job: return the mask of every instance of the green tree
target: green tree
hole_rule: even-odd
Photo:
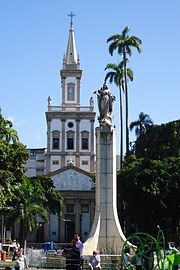
[[[119,172],[118,181],[119,205],[122,201],[125,206],[125,214],[128,218],[130,222],[136,224],[136,230],[143,230],[152,233],[155,225],[160,224],[164,232],[168,227],[173,233],[172,240],[178,239],[180,235],[176,232],[180,231],[179,225],[180,223],[180,198],[178,194],[180,187],[180,120],[176,120],[163,125],[151,125],[141,136],[137,137],[134,148],[131,154],[127,155],[124,164],[123,169]],[[130,229],[128,233],[132,233]]]
[[[0,213],[4,218],[5,222],[9,213],[14,209],[13,202],[16,198],[15,189],[17,183],[21,183],[24,172],[25,171],[24,166],[29,156],[25,146],[19,142],[19,139],[17,133],[13,128],[13,125],[11,121],[5,119],[0,112]]]
[[[146,132],[148,128],[152,125],[153,125],[153,122],[148,114],[144,114],[142,111],[139,115],[139,118],[137,120],[130,123],[130,130],[131,132],[134,128],[135,130],[135,134],[137,138],[139,137]]]
[[[119,171],[118,178],[119,178],[118,182],[121,200],[126,204],[126,214],[131,222],[132,223],[136,224],[136,230],[150,232],[148,233],[153,233],[153,228],[159,223],[165,231],[164,220],[171,220],[171,226],[177,228],[180,220],[180,198],[178,195],[180,187],[180,157],[169,157],[162,160],[154,160],[147,158],[137,158],[134,154],[129,156],[123,169]],[[177,237],[175,229],[174,231],[174,239]],[[129,234],[133,232],[129,230]]]
[[[111,42],[109,46],[109,52],[112,56],[115,50],[117,50],[118,55],[122,55],[124,66],[124,75],[125,89],[126,117],[126,151],[128,154],[129,150],[129,132],[128,115],[129,111],[128,106],[128,93],[127,66],[128,59],[127,57],[132,55],[132,48],[136,48],[139,53],[141,52],[141,41],[138,37],[134,36],[129,36],[128,34],[130,30],[126,25],[121,34],[117,34],[110,36],[107,40],[107,42]]]
[[[141,157],[147,157],[153,159],[162,159],[170,156],[173,157],[178,157],[180,153],[180,120],[176,120],[165,124],[157,125],[153,125],[148,128],[145,134],[143,134],[136,140],[134,150],[136,156]]]
[[[40,185],[34,185],[27,177],[23,177],[23,179],[22,183],[20,183],[16,184],[14,193],[15,197],[9,205],[13,208],[7,216],[7,223],[10,225],[17,223],[20,224],[20,232],[19,239],[21,244],[23,245],[26,239],[28,232],[32,232],[33,229],[37,228],[38,222],[38,217],[39,215],[42,219],[47,220],[47,213],[48,215],[47,209],[44,208],[44,204],[46,203],[47,199],[44,195]]]
[[[2,115],[0,111],[0,140],[6,141],[8,143],[14,142],[13,143],[19,142],[19,138],[18,137],[17,132],[14,128],[13,130],[13,125],[11,121],[9,120],[5,120]]]
[[[15,179],[13,173],[8,171],[2,170],[0,170],[0,208],[1,210],[7,206],[9,201],[11,201],[13,199],[14,185],[13,186]],[[2,211],[1,212],[2,214]]]
[[[105,78],[105,82],[108,78],[110,83],[114,82],[114,83],[119,89],[119,97],[120,103],[119,101],[120,109],[119,107],[120,115],[120,168],[122,168],[123,160],[123,108],[122,99],[122,95],[124,91],[124,63],[122,60],[118,65],[114,64],[107,64],[105,70],[110,69],[110,71],[106,74]],[[127,75],[128,77],[132,82],[133,78],[133,74],[132,70],[128,68],[127,71]]]
[[[26,239],[28,233],[38,228],[39,223],[38,222],[38,218],[41,217],[44,221],[47,221],[48,213],[58,214],[59,215],[62,209],[63,200],[59,192],[55,188],[52,179],[46,176],[38,176],[30,178],[24,177],[22,183],[17,183],[15,187],[14,198],[9,204],[12,208],[9,214],[6,218],[10,227],[12,224],[19,223],[20,225],[20,233],[19,238],[22,245]]]
[[[20,179],[24,173],[25,171],[24,165],[28,159],[29,155],[26,149],[26,146],[19,142],[19,139],[17,133],[13,128],[13,125],[11,121],[7,120],[4,119],[1,113],[0,114],[0,170],[3,170],[12,172],[15,178],[15,181],[20,181]]]
[[[46,199],[46,200],[43,205],[48,211],[49,212],[53,214],[58,214],[61,212],[63,205],[63,199],[59,191],[55,189],[55,187],[53,181],[50,177],[46,176],[34,176],[36,177],[31,177],[31,181],[34,185],[38,185],[41,187],[41,191],[42,191]],[[57,205],[56,206],[56,207],[53,206]]]
[[[6,218],[6,223],[11,229],[16,222],[20,225],[20,239],[21,243],[24,243],[28,233],[38,227],[38,217],[40,217],[46,222],[48,213],[59,214],[62,208],[63,201],[59,192],[54,187],[52,179],[46,176],[41,176],[30,178],[24,176],[25,168],[25,164],[29,156],[25,146],[19,142],[19,138],[10,121],[4,119],[0,112],[0,208],[1,214],[4,214]]]

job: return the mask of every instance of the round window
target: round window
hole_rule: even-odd
[[[69,122],[68,125],[69,128],[71,128],[75,125],[71,122]]]

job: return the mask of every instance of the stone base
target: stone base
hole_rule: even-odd
[[[114,219],[104,220],[101,217],[100,212],[99,214],[96,212],[93,225],[89,236],[87,240],[84,244],[83,254],[86,255],[92,255],[93,251],[97,250],[99,254],[120,254],[122,249],[123,244],[125,243],[126,239],[121,229],[117,216],[114,216]],[[107,228],[107,231],[105,231],[105,228]],[[106,225],[103,223],[107,223]]]
[[[88,255],[92,254],[93,250],[97,250],[101,254],[107,253],[112,254],[120,254],[121,249],[126,239],[122,231],[117,214],[117,210],[116,191],[117,193],[116,184],[116,132],[115,128],[102,127],[100,128],[96,128],[96,205],[94,221],[91,230],[90,234],[87,240],[84,244],[84,249],[83,251],[84,255]]]

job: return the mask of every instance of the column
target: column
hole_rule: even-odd
[[[61,84],[62,88],[62,105],[64,105],[65,101],[65,77],[62,77],[61,80],[62,86]],[[63,110],[63,109],[62,108],[62,110]]]
[[[76,119],[76,163],[75,165],[80,168],[80,119]]]
[[[50,146],[51,136],[50,138],[51,130],[51,121],[49,118],[47,121],[47,147],[46,162],[46,173],[49,173],[51,171],[50,156],[51,158],[50,151],[51,151]]]
[[[77,77],[77,104],[80,105],[80,79],[81,78]]]
[[[94,172],[94,124],[95,120],[90,120],[91,129],[90,136],[91,136],[90,139],[90,148],[91,146],[90,152],[91,150],[90,155],[90,172]]]
[[[75,232],[80,233],[81,233],[81,221],[80,223],[81,217],[80,200],[76,200],[75,205]]]
[[[90,227],[92,227],[92,224],[94,219],[95,209],[95,205],[94,200],[91,200],[89,204],[90,208]]]
[[[61,154],[61,168],[65,166],[65,141],[66,137],[65,130],[65,125],[66,119],[61,119],[62,125],[62,134],[61,149],[62,149]]]

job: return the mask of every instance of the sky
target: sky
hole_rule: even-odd
[[[61,106],[61,83],[59,73],[62,66],[63,55],[66,51],[69,33],[70,19],[67,15],[72,11],[75,15],[73,19],[77,52],[80,56],[81,68],[83,72],[81,83],[81,105],[89,105],[89,100],[95,90],[99,89],[102,85],[106,74],[105,68],[108,63],[119,63],[120,57],[116,54],[109,56],[107,38],[114,34],[121,33],[126,25],[131,29],[129,34],[139,37],[142,41],[142,51],[140,55],[135,49],[129,62],[129,67],[134,71],[134,81],[129,83],[129,123],[138,119],[139,113],[143,112],[149,115],[155,124],[160,124],[179,119],[180,83],[179,67],[180,59],[180,0],[128,0],[124,1],[120,0],[109,1],[101,0],[0,0],[0,106],[3,117],[13,121],[13,126],[17,131],[21,142],[29,148],[46,147],[46,122],[45,113],[47,109],[47,97],[51,97],[52,106]],[[111,91],[117,98],[114,107],[113,121],[119,133],[118,90],[113,84],[108,84]],[[134,131],[130,135],[130,141],[135,140]],[[95,109],[98,115],[97,105],[95,100]]]

